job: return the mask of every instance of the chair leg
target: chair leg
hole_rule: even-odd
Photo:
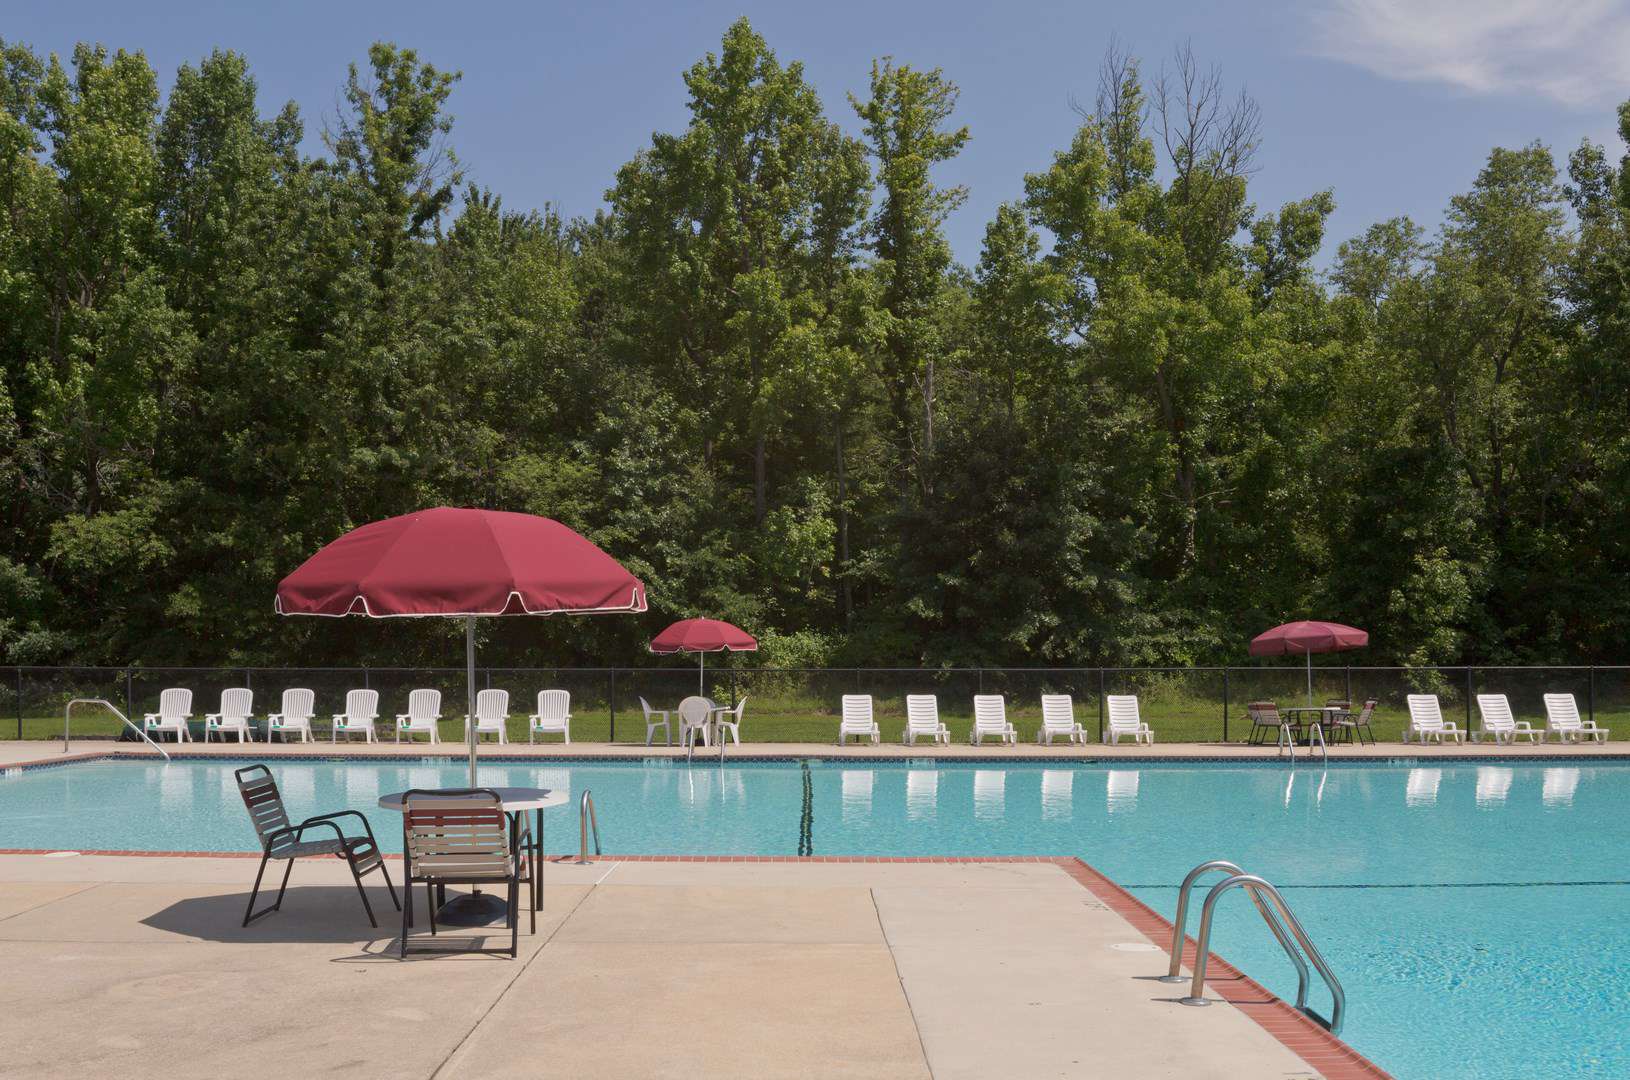
[[[272,905],[272,910],[280,910],[281,904],[283,900],[294,862],[294,858],[288,858],[285,873],[281,884],[279,890],[276,902]]]
[[[434,937],[438,932],[438,928],[436,922],[436,910],[437,906],[436,899],[434,895],[427,896],[427,908],[431,933]]]
[[[269,853],[263,855],[246,909],[242,925],[246,928],[257,916],[253,914],[254,905],[266,866],[269,860]],[[273,909],[269,908],[259,914],[264,915],[269,913]]]
[[[399,958],[405,958],[409,930],[412,925],[412,881],[410,877],[404,881],[404,904],[402,905],[403,915],[402,927],[399,950]]]
[[[353,875],[354,881],[368,917],[372,926],[377,929],[378,923],[371,909],[360,874],[357,870],[355,862],[348,851],[346,857],[349,867]]]
[[[518,958],[518,903],[519,877],[518,873],[509,880],[508,899],[508,904],[510,916],[510,924],[512,937],[510,950],[512,958]]]
[[[397,899],[388,870],[382,857],[379,863],[379,868],[386,883],[388,892],[395,907],[399,910],[403,907]]]

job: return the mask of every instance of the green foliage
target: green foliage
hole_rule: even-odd
[[[751,628],[763,648],[733,665],[1145,665],[1235,661],[1254,632],[1290,617],[1334,617],[1372,630],[1371,661],[1415,663],[1609,660],[1630,619],[1630,533],[1618,527],[1630,482],[1630,170],[1589,143],[1570,156],[1565,183],[1544,146],[1498,149],[1434,234],[1400,218],[1340,244],[1326,273],[1316,267],[1336,195],[1319,191],[1263,213],[1248,191],[1261,121],[1184,50],[1153,85],[1130,56],[1112,52],[1077,132],[990,222],[975,266],[956,266],[942,228],[967,193],[936,176],[970,139],[946,74],[880,58],[847,137],[804,75],[741,19],[683,77],[689,115],[621,167],[593,221],[513,209],[464,175],[451,112],[458,76],[383,42],[345,76],[321,156],[302,153],[303,120],[292,105],[266,109],[244,56],[222,50],[180,68],[166,96],[143,56],[81,45],[66,62],[0,40],[0,486],[0,658],[13,663],[443,662],[457,653],[456,627],[277,619],[269,601],[276,582],[321,544],[357,524],[440,502],[553,515],[605,545],[649,583],[653,617],[483,627],[492,663],[634,662],[665,619],[710,614]]]

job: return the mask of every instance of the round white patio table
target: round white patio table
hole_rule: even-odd
[[[529,852],[533,869],[530,891],[533,911],[543,909],[543,809],[568,804],[569,794],[557,790],[529,787],[492,787],[485,789],[497,793],[503,810],[511,819],[512,836],[518,836],[520,815],[530,810],[535,813],[535,821]],[[456,897],[442,906],[437,921],[454,926],[484,925],[504,910],[504,904],[492,895],[477,891]],[[402,813],[405,792],[396,792],[379,797],[379,808]]]

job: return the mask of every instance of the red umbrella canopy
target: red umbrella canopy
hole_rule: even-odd
[[[1254,656],[1295,655],[1343,651],[1368,646],[1368,635],[1366,631],[1337,623],[1314,621],[1298,621],[1281,625],[1258,635],[1250,644],[1250,654]]]
[[[753,636],[727,622],[703,618],[695,618],[676,622],[657,635],[650,643],[649,648],[653,653],[664,654],[682,652],[757,651],[757,641]]]
[[[591,541],[555,520],[505,511],[439,507],[363,525],[324,546],[278,585],[275,609],[281,614],[340,616],[356,613],[375,617],[468,616],[645,611],[647,603],[643,584]]]

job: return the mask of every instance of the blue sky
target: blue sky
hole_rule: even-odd
[[[940,66],[963,90],[958,116],[973,132],[963,156],[939,170],[940,182],[966,184],[971,197],[946,227],[959,259],[976,260],[984,227],[1001,202],[1019,197],[1025,172],[1043,168],[1079,124],[1071,99],[1090,104],[1104,48],[1116,36],[1154,71],[1186,40],[1202,63],[1218,67],[1227,86],[1246,88],[1262,107],[1264,135],[1252,197],[1265,210],[1329,186],[1338,204],[1324,255],[1371,223],[1404,212],[1435,228],[1447,198],[1469,185],[1491,147],[1543,140],[1562,158],[1584,137],[1608,142],[1617,155],[1613,107],[1630,95],[1630,7],[1626,0],[1277,0],[1254,3],[1092,3],[848,2],[785,4],[735,2],[563,4],[498,0],[483,4],[327,2],[242,5],[174,0],[0,0],[0,36],[65,55],[79,39],[145,52],[167,87],[177,66],[223,46],[246,54],[258,79],[264,112],[292,98],[304,114],[313,152],[324,117],[333,117],[347,62],[363,60],[371,40],[390,39],[463,76],[450,105],[456,119],[452,143],[473,178],[517,209],[552,202],[568,215],[593,213],[616,169],[659,130],[677,130],[685,120],[682,71],[711,48],[733,18],[746,13],[784,61],[801,60],[831,115],[852,131],[857,126],[844,94],[865,92],[871,59],[885,54],[918,66]]]

